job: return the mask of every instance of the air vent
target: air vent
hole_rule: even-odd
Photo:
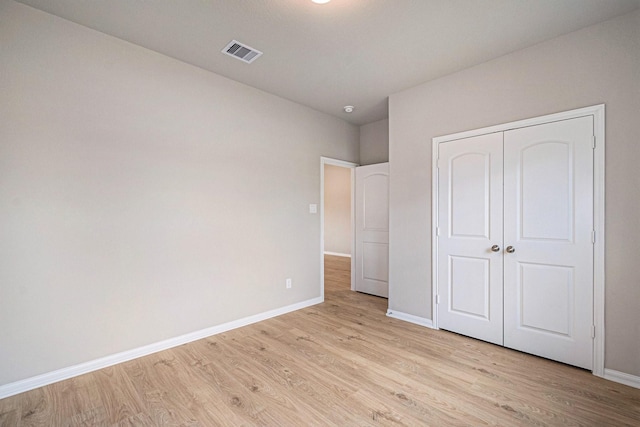
[[[241,43],[233,39],[222,51],[224,53],[242,61],[247,63],[251,63],[255,60],[262,55],[262,52]]]

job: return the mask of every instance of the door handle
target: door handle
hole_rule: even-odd
[[[498,245],[494,245],[490,248],[492,252],[498,252],[500,251],[500,247]]]
[[[506,252],[509,253],[513,253],[515,252],[515,248],[513,246],[509,246],[506,248]]]

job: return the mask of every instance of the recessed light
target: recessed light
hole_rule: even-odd
[[[325,4],[329,2],[331,0],[312,0],[314,3],[319,4]]]
[[[346,106],[344,106],[343,109],[345,113],[352,113],[354,111],[355,107],[350,105]]]

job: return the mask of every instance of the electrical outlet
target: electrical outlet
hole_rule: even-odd
[[[286,288],[289,289],[292,287],[292,280],[291,278],[287,278],[286,281]]]

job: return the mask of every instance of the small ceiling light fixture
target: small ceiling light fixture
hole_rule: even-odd
[[[355,107],[350,105],[346,106],[344,106],[343,109],[345,113],[352,113],[354,111]]]
[[[312,0],[314,3],[319,4],[325,4],[329,2],[331,0]]]

